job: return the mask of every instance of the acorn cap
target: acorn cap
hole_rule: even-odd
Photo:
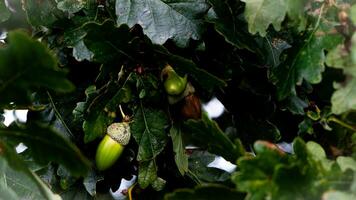
[[[107,129],[107,134],[114,140],[120,144],[124,146],[128,144],[131,136],[129,123],[125,122],[121,122],[119,123],[112,123]]]

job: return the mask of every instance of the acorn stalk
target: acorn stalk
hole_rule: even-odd
[[[122,153],[125,147],[129,142],[131,134],[130,131],[130,127],[128,122],[121,122],[119,123],[114,123],[110,125],[107,129],[107,133],[102,140],[99,145],[97,149],[96,156],[96,165],[99,170],[105,170],[109,168],[118,160]]]

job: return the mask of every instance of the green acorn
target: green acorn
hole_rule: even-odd
[[[187,75],[186,75],[183,77],[179,76],[170,65],[167,64],[165,68],[162,71],[162,78],[164,79],[164,83],[165,91],[170,95],[179,95],[184,92],[185,88],[186,90],[187,82]]]
[[[129,142],[131,134],[130,131],[130,127],[128,122],[123,122],[119,123],[114,123],[110,125],[107,129],[107,133],[102,140],[99,145],[96,154],[96,165],[99,170],[105,170],[111,167],[118,159],[122,153],[124,149],[125,145],[127,145]]]

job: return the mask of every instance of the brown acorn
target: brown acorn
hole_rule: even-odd
[[[189,119],[200,119],[201,117],[201,104],[200,100],[197,96],[193,94],[190,94],[184,98],[183,103],[181,109],[181,114],[184,118]]]

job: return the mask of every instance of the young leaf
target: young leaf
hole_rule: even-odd
[[[30,104],[30,94],[38,87],[42,87],[60,92],[69,92],[74,89],[74,85],[64,77],[67,74],[57,68],[57,61],[49,50],[43,45],[37,41],[32,39],[21,31],[9,32],[9,44],[7,47],[0,49],[0,105],[5,105],[12,102],[16,104]]]
[[[205,0],[199,0],[193,1],[185,0],[181,1],[159,0],[121,0],[116,2],[117,25],[127,24],[131,27],[137,24],[141,25],[145,34],[156,44],[164,44],[169,39],[173,39],[179,47],[183,47],[187,46],[190,38],[195,40],[199,40],[203,31],[202,16],[210,8],[205,2]]]
[[[90,165],[89,161],[83,156],[77,147],[62,137],[60,134],[48,127],[44,127],[40,125],[34,123],[24,128],[15,127],[0,129],[0,137],[5,138],[9,140],[18,142],[22,142],[28,147],[31,152],[34,159],[40,164],[45,164],[51,161],[62,164],[75,176],[84,176],[87,172]]]
[[[167,117],[164,112],[159,110],[155,110],[148,108],[143,108],[141,105],[137,110],[134,116],[134,121],[130,125],[132,134],[139,146],[138,151],[137,160],[140,161],[150,160],[156,157],[164,148],[166,144],[168,138],[166,132],[165,134],[165,129],[168,125],[168,121]]]

